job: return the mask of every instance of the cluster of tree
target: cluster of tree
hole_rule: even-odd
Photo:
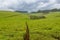
[[[59,12],[60,10],[60,9],[54,8],[56,9],[46,10],[39,10],[36,12],[30,12],[33,13],[44,13],[55,12]],[[14,11],[16,12],[25,13],[29,13],[26,11]]]
[[[43,16],[42,16],[30,15],[30,19],[34,19],[32,20],[39,19],[45,19],[47,17]]]
[[[60,9],[53,9],[49,10],[40,10],[36,12],[38,13],[44,13],[55,12],[60,12]]]
[[[26,13],[28,12],[26,11],[15,11],[15,12]]]

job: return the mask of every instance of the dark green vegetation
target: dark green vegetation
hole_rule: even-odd
[[[33,14],[38,13],[42,13],[46,14],[50,12],[60,12],[60,9],[54,8],[55,9],[45,10],[39,10],[35,12],[36,11],[32,12],[30,13],[35,13]],[[23,11],[17,11],[17,10],[14,12],[25,13],[29,13],[31,12]]]
[[[38,16],[34,15],[30,15],[30,19],[34,20],[37,19],[43,19],[47,17],[44,16],[40,16],[36,15]]]
[[[30,35],[30,40],[58,40],[60,37],[60,12],[51,12],[48,14],[39,14],[41,13],[34,14],[23,14],[16,12],[5,12],[1,11],[0,14],[0,40],[23,40],[23,35],[25,34],[26,28],[25,22],[27,21],[29,27]],[[47,18],[42,19],[38,19],[34,20],[29,19],[29,16],[31,15],[43,15]]]

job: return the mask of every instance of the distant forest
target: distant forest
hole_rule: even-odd
[[[60,9],[52,9],[50,10],[39,10],[36,12],[30,12],[33,13],[44,13],[55,12],[60,12]],[[29,13],[26,11],[14,11],[16,12],[25,13]]]

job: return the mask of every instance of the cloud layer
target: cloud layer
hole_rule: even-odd
[[[60,1],[58,0],[0,0],[0,10],[5,9],[20,10],[21,11],[35,11],[48,9],[59,8],[60,8]]]

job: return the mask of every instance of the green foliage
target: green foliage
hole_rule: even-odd
[[[32,20],[39,19],[45,19],[47,17],[43,16],[40,16],[36,15],[38,16],[34,15],[30,15],[30,19],[34,19]]]
[[[55,36],[59,36],[60,34],[60,17],[56,17],[59,16],[60,16],[60,12],[52,12],[48,14],[44,15],[46,16],[46,19],[32,20],[29,19],[29,15],[27,14],[23,14],[16,12],[5,12],[1,11],[0,14],[0,40],[23,40],[23,35],[25,34],[26,28],[25,22],[27,21],[28,23],[29,28],[30,32],[30,40],[58,40],[51,36],[51,35]],[[37,14],[33,14],[35,15],[39,15],[38,12]],[[31,13],[31,15],[32,15],[32,14]],[[56,32],[57,32],[57,33],[56,34]]]

